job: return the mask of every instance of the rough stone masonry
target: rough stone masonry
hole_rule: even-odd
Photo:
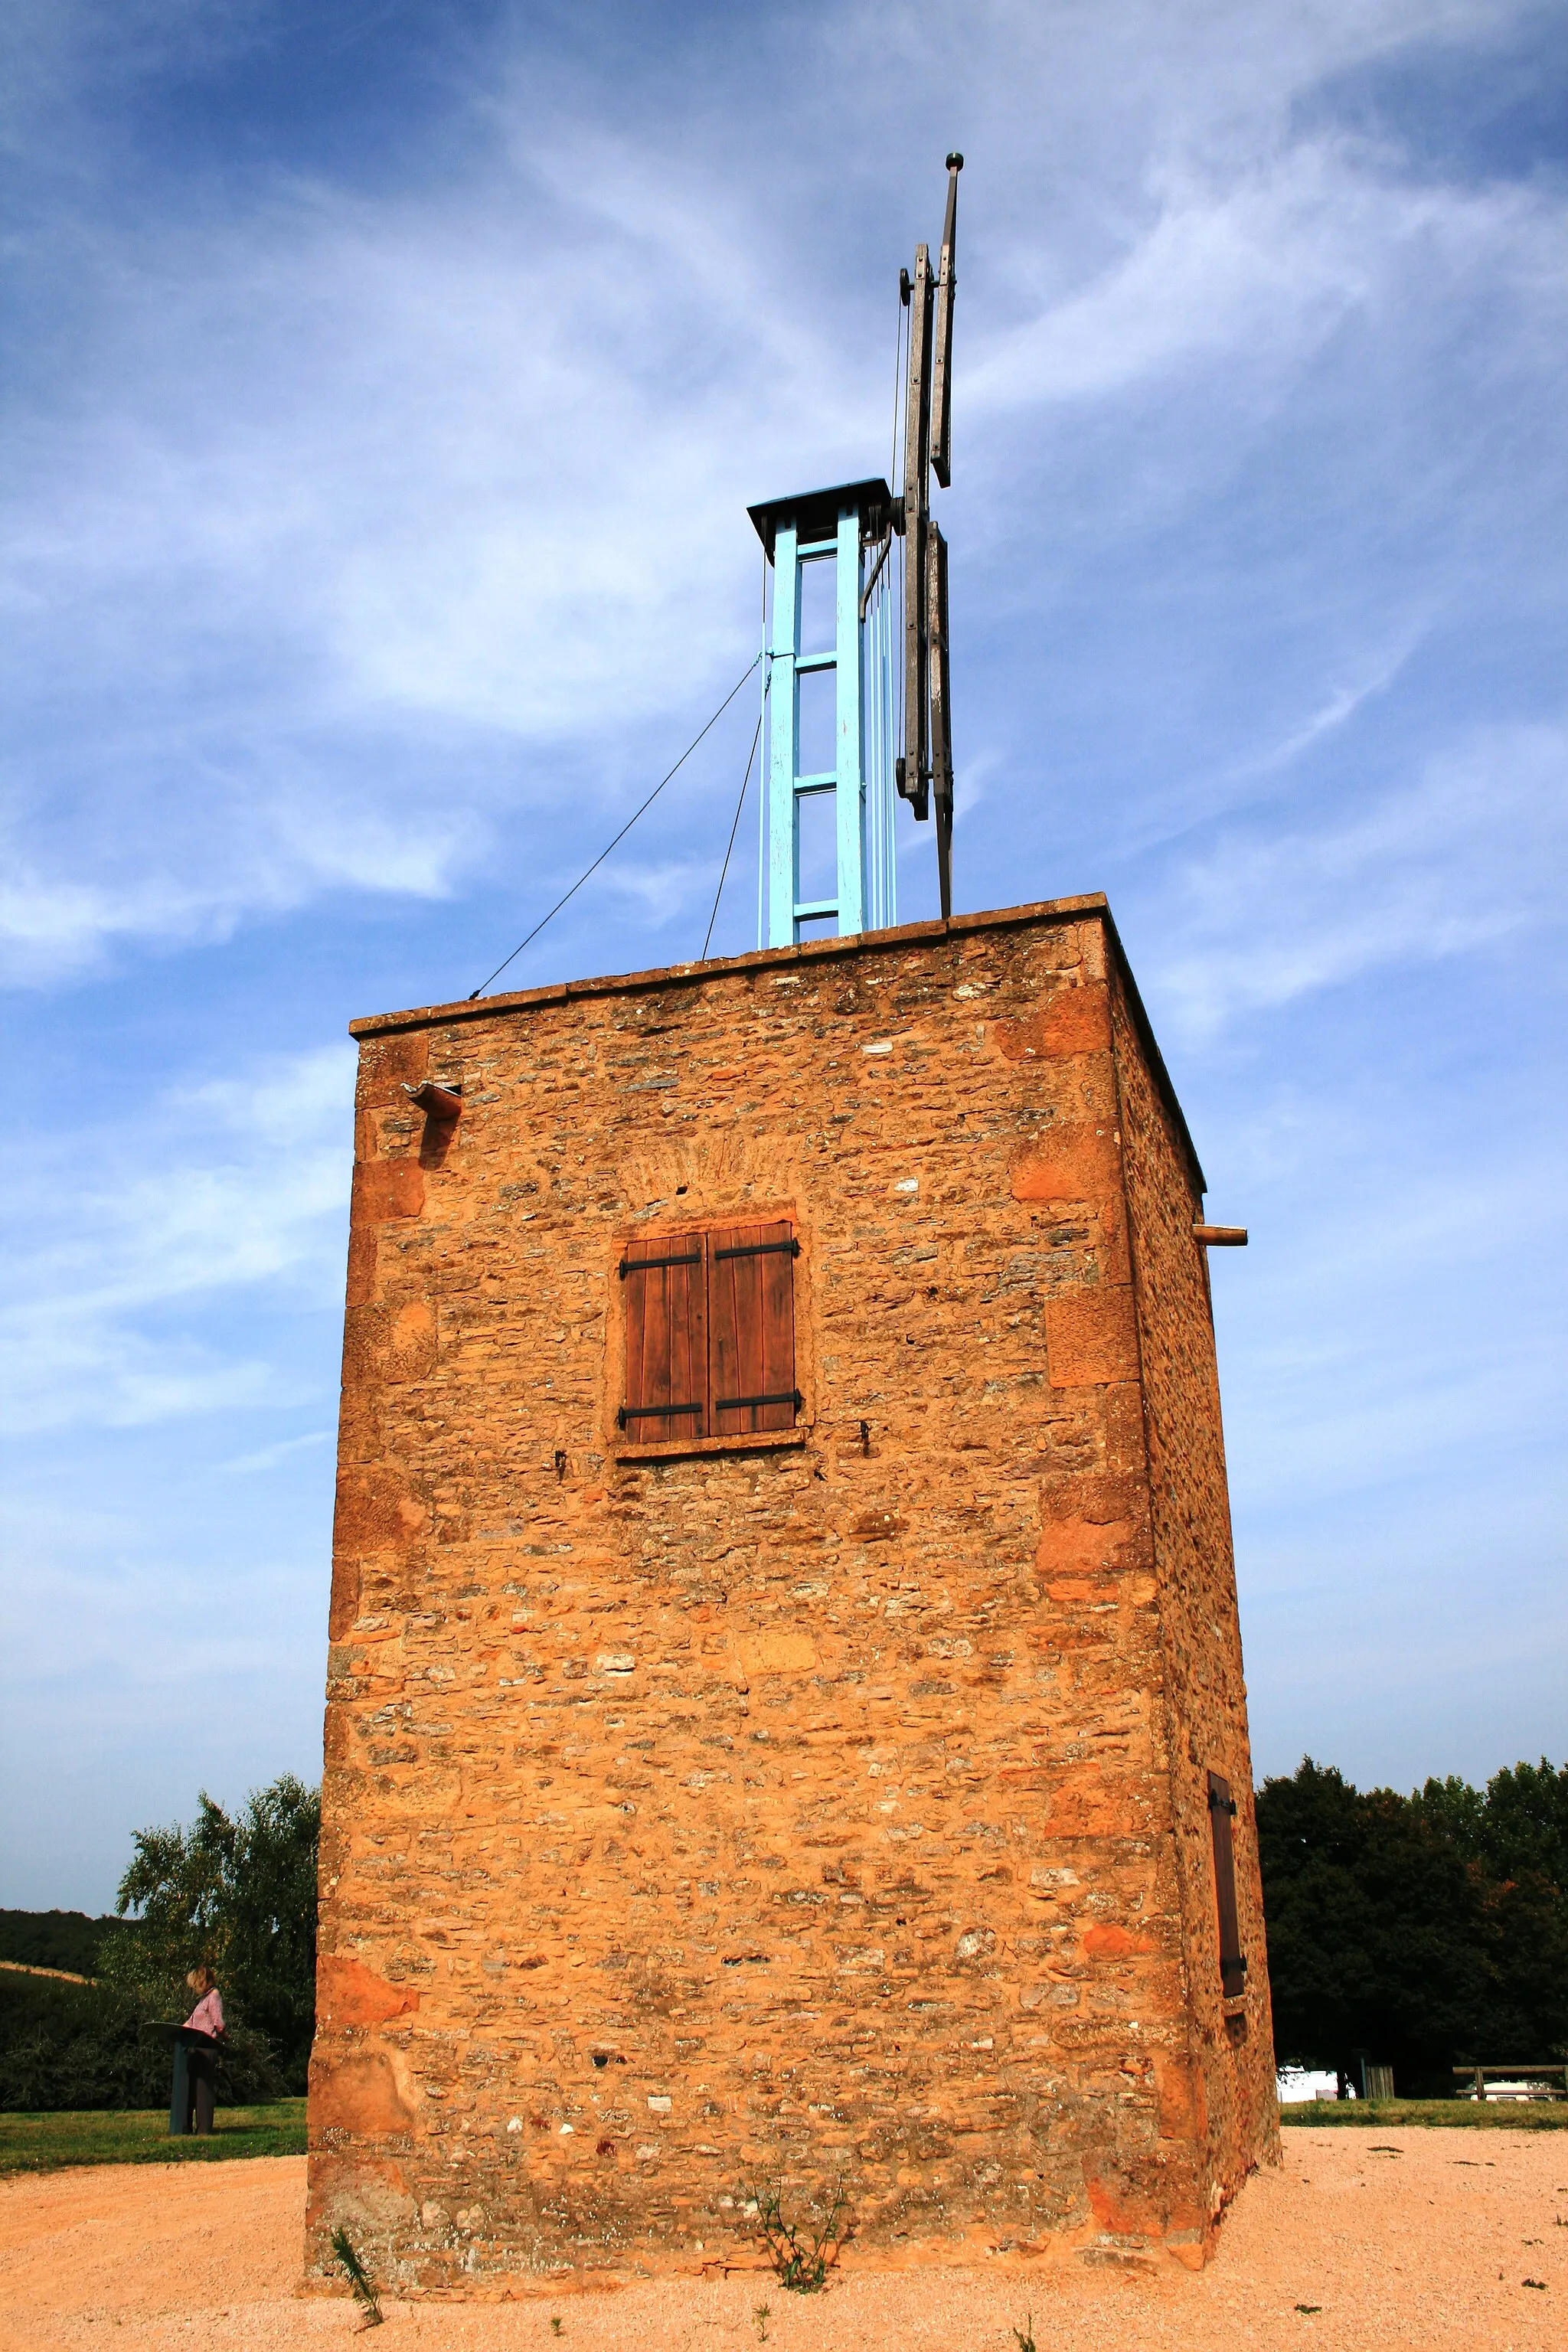
[[[782,2182],[787,2207],[846,2189],[856,2231],[847,2260],[950,2259],[970,2248],[1203,2262],[1222,2205],[1274,2143],[1273,2063],[1248,1745],[1198,1164],[1103,899],[1092,897],[363,1021],[327,1705],[318,2024],[310,2092],[310,2262],[325,2277],[338,2222],[395,2292],[494,2293],[526,2276],[744,2262],[747,2188]],[[672,1422],[635,1403],[642,1364],[647,1260],[699,1270],[719,1332],[721,1269],[790,1285],[794,1399],[725,1435],[715,1392]],[[1223,1954],[1213,1775],[1233,1793],[1236,1954]],[[431,1078],[460,1091],[460,1118],[431,1117],[408,1092]],[[682,1379],[731,1381],[716,1337]]]

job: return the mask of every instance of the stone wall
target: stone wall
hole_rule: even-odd
[[[1156,1063],[1129,987],[1118,977],[1112,1006],[1164,1672],[1163,1682],[1192,2053],[1193,2126],[1206,2149],[1215,2210],[1235,2192],[1258,2152],[1278,2152],[1277,2098],[1253,1788],[1206,1251],[1194,1246],[1192,1226],[1203,1217],[1202,1179],[1186,1137],[1155,1080]],[[1207,1779],[1212,1770],[1228,1781],[1237,1810],[1234,1844],[1242,1952],[1248,1965],[1245,1996],[1222,1998]]]
[[[1083,900],[357,1024],[362,1053],[327,1708],[320,2011],[311,2092],[310,2259],[340,2219],[398,2289],[483,2291],[519,2273],[733,2261],[749,2244],[742,2184],[782,2179],[797,2198],[847,2185],[862,2261],[979,2245],[1121,2257],[1153,2242],[1201,2261],[1215,2206],[1268,2143],[1268,2016],[1259,1927],[1239,2038],[1219,2013],[1202,1770],[1222,1758],[1243,1804],[1237,1857],[1257,1927],[1245,1718],[1210,1323],[1190,1146],[1131,994],[1103,901]],[[619,1259],[629,1239],[772,1217],[794,1222],[800,1426],[767,1439],[639,1447],[617,1431]],[[457,1128],[430,1126],[402,1089],[429,1076],[462,1082]]]

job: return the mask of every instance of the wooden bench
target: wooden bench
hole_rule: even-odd
[[[1457,2083],[1469,2083],[1474,2086],[1471,2095],[1481,2103],[1490,2098],[1561,2100],[1568,2097],[1568,2065],[1554,2061],[1542,2064],[1455,2065],[1453,2071]],[[1489,2090],[1488,2084],[1526,2084],[1529,2088]]]

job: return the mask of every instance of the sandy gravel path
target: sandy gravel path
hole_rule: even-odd
[[[828,2294],[809,2300],[784,2295],[765,2277],[674,2280],[581,2294],[552,2289],[505,2305],[389,2306],[370,2352],[529,2352],[560,2341],[585,2352],[723,2352],[761,2343],[754,2307],[769,2303],[768,2345],[790,2352],[1016,2352],[1013,2332],[1031,2313],[1040,2352],[1272,2352],[1272,2347],[1490,2347],[1568,2352],[1568,2135],[1397,2128],[1382,2143],[1364,2131],[1291,2129],[1281,2170],[1258,2175],[1226,2221],[1216,2259],[1196,2277],[1163,2264],[1145,2274],[1029,2265],[879,2273],[857,2265],[853,2249]],[[304,2180],[303,2158],[195,2166],[99,2168],[0,2184],[0,2346],[6,2352],[111,2345],[120,2352],[174,2352],[174,2347],[327,2347],[359,2331],[352,2305],[297,2295]]]

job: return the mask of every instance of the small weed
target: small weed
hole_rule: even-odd
[[[1019,2352],[1037,2352],[1036,2340],[1033,2334],[1032,2311],[1026,2315],[1025,2328],[1021,2330],[1015,2327],[1013,2331]]]
[[[742,2188],[740,2193],[742,2210],[753,2219],[781,2286],[791,2292],[807,2294],[823,2291],[827,2270],[835,2263],[850,2232],[847,2189],[841,2180],[825,2224],[814,2230],[805,2222],[787,2220],[784,2212],[782,2186]]]
[[[349,2279],[353,2297],[365,2313],[363,2326],[368,2327],[382,2324],[384,2315],[380,2308],[378,2292],[373,2280],[349,2238],[346,2230],[340,2226],[332,2232],[331,2244],[335,2257]]]
[[[552,2315],[550,2322],[552,2336],[559,2338],[563,2335],[563,2321],[559,2315]]]
[[[1322,2306],[1303,2303],[1298,2303],[1295,2306],[1296,2311],[1300,2314],[1308,2315],[1313,2315],[1321,2313]]]
[[[1547,2283],[1531,2278],[1526,2277],[1521,2283],[1524,2287],[1543,2291],[1547,2291]]]
[[[767,2323],[771,2315],[771,2306],[765,2303],[754,2307],[752,2315],[757,2330],[760,2342],[765,2343],[770,2339]]]

